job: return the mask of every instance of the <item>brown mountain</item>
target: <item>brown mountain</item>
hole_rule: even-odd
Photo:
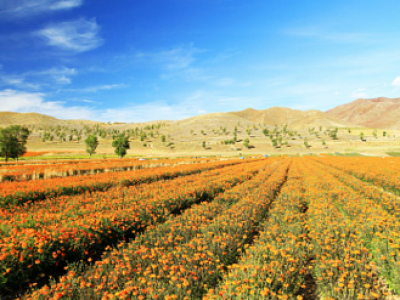
[[[61,120],[54,117],[38,113],[27,113],[5,112],[0,112],[0,127],[12,125],[40,125],[45,126],[66,125],[64,126],[73,125],[85,125],[83,124],[92,125],[96,124],[100,122],[85,120]]]
[[[358,99],[350,103],[339,106],[327,111],[326,113],[341,120],[363,126],[372,128],[395,129],[400,129],[400,98],[394,98],[378,97],[380,98],[368,99]]]
[[[323,126],[327,127],[331,126],[336,127],[342,127],[355,126],[346,121],[341,120],[331,115],[322,112],[318,110],[309,110],[305,111],[281,107],[273,107],[265,110],[257,110],[250,108],[240,111],[230,113],[245,119],[249,120],[253,122],[265,124],[273,126],[276,125],[283,125],[287,124],[291,127],[298,128]]]
[[[175,122],[171,121],[162,121],[165,123],[184,125],[185,128],[195,130],[201,128],[227,126],[240,123],[247,126],[248,125],[261,123],[272,126],[277,125],[281,126],[286,124],[293,128],[300,128],[324,126],[325,127],[346,127],[354,125],[317,110],[312,110],[304,111],[280,107],[275,107],[264,110],[257,110],[250,108],[242,111],[226,113],[212,113],[200,115]],[[100,122],[84,120],[62,120],[49,116],[37,113],[26,113],[0,112],[0,126],[6,126],[15,124],[22,125],[40,125],[49,126],[62,125],[75,127],[85,125],[93,125]],[[125,124],[115,125],[111,127],[117,127],[121,129],[134,126],[132,124]],[[146,123],[140,124],[145,125]]]
[[[0,126],[17,125],[56,125],[61,123],[61,121],[53,117],[37,113],[26,113],[4,112],[0,112]]]

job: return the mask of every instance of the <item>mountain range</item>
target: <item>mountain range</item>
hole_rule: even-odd
[[[400,129],[400,98],[390,98],[381,97],[372,99],[358,99],[350,103],[338,106],[325,112],[317,110],[307,110],[305,111],[281,107],[274,107],[263,110],[258,110],[250,108],[240,111],[224,113],[216,113],[204,114],[175,122],[169,121],[162,122],[185,124],[191,127],[203,126],[210,122],[214,125],[224,126],[241,122],[244,124],[256,124],[260,123],[272,126],[277,125],[287,125],[292,128],[301,128],[322,126],[325,127],[361,127],[391,129]],[[62,120],[49,116],[37,113],[28,113],[0,112],[0,126],[6,126],[15,124],[24,125],[67,125],[65,126],[92,125],[100,122],[95,121],[81,120]],[[122,123],[117,126],[127,126]]]

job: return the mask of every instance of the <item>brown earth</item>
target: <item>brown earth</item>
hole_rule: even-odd
[[[50,152],[58,155],[65,153],[80,155],[85,154],[85,142],[86,134],[84,129],[79,143],[77,136],[73,135],[72,141],[62,141],[53,128],[57,125],[61,125],[61,131],[68,137],[71,133],[70,129],[76,128],[81,129],[85,126],[93,131],[97,124],[101,130],[107,131],[107,136],[103,138],[99,137],[100,144],[96,151],[99,155],[104,154],[111,155],[115,150],[111,147],[114,130],[136,129],[146,131],[147,137],[141,141],[139,136],[131,136],[131,149],[127,151],[129,155],[158,157],[171,156],[196,156],[217,155],[228,156],[270,154],[284,154],[333,153],[331,152],[350,153],[355,152],[382,156],[389,152],[400,152],[400,130],[386,129],[373,130],[352,123],[346,120],[342,121],[330,114],[315,110],[304,111],[278,107],[263,110],[248,109],[237,112],[204,114],[178,121],[156,121],[144,123],[120,123],[108,124],[99,122],[83,120],[60,120],[53,117],[35,113],[18,113],[0,112],[0,127],[16,124],[29,125],[32,131],[27,144],[28,151],[39,152]],[[338,128],[337,139],[332,139],[329,134],[331,128]],[[279,148],[273,146],[272,139],[277,139],[279,133],[282,142]],[[53,135],[54,141],[41,141],[46,132]],[[228,143],[233,137],[237,129],[237,143]],[[249,139],[250,148],[244,147],[244,142]],[[270,131],[268,136],[264,136],[264,128]],[[276,124],[278,133],[274,134]],[[287,132],[283,133],[285,124]],[[163,135],[167,141],[162,142]],[[362,133],[364,140],[359,139]]]
[[[272,126],[276,125],[280,126],[287,125],[292,128],[299,129],[299,128],[324,126],[327,127],[353,127],[354,125],[349,122],[341,120],[331,115],[322,112],[318,110],[310,110],[304,111],[281,107],[273,107],[265,110],[256,110],[251,108],[241,111],[231,113],[243,118],[257,123],[266,124]]]
[[[358,99],[350,103],[342,105],[327,111],[326,113],[341,120],[355,124],[371,128],[394,129],[400,129],[400,98],[394,98],[378,97],[380,98],[368,99]]]

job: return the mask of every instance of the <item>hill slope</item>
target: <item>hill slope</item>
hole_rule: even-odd
[[[316,127],[320,126],[329,127],[344,127],[353,125],[346,121],[340,120],[333,116],[317,110],[312,110],[304,111],[280,107],[274,107],[264,110],[258,110],[250,108],[242,111],[225,113],[212,113],[200,115],[174,122],[172,121],[163,121],[163,123],[174,124],[179,124],[181,128],[196,130],[202,128],[226,126],[234,126],[238,124],[247,125],[251,125],[260,123],[272,126],[276,125],[280,126],[287,125],[294,128]],[[52,126],[59,125],[72,126],[93,125],[101,122],[85,120],[62,120],[49,116],[37,113],[26,113],[0,112],[0,126],[5,126],[17,124],[20,125],[37,125]],[[121,129],[130,128],[134,124],[115,124],[110,127]]]
[[[60,124],[63,122],[56,118],[49,116],[37,113],[24,113],[4,112],[0,112],[0,126],[17,125],[55,125]]]
[[[358,99],[350,103],[339,106],[327,111],[326,113],[341,120],[367,127],[373,128],[396,129],[400,129],[400,98],[394,98],[378,97],[380,98],[368,99]]]
[[[304,111],[280,107],[274,107],[264,110],[257,110],[249,108],[245,110],[231,113],[248,120],[257,123],[267,124],[272,126],[277,125],[288,125],[295,128],[314,127],[322,126],[326,127],[330,126],[335,127],[346,127],[354,125],[346,121],[341,120],[331,115],[322,112],[318,110],[312,110]]]
[[[26,113],[4,112],[0,112],[0,126],[19,125],[30,125],[47,126],[66,125],[64,126],[71,125],[93,125],[99,123],[99,122],[87,120],[64,120],[58,119],[54,117],[38,113]]]

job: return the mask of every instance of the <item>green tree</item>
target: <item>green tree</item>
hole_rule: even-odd
[[[164,144],[166,140],[166,139],[165,135],[163,135],[161,136],[161,140]]]
[[[362,131],[360,134],[360,140],[363,141],[364,141],[364,134]]]
[[[94,135],[89,135],[85,141],[86,145],[86,152],[89,153],[91,159],[92,154],[94,154],[99,143],[97,137]]]
[[[142,142],[147,138],[147,134],[143,131],[140,133],[140,141],[142,141]]]
[[[17,159],[24,154],[27,150],[25,146],[27,142],[30,132],[27,127],[22,127],[18,125],[13,125],[0,130],[0,156],[5,157],[7,163],[9,158]]]
[[[383,131],[383,137],[386,137],[387,133],[386,131]]]
[[[249,148],[249,144],[250,140],[247,138],[246,138],[243,143],[243,146],[247,148]]]
[[[113,147],[115,148],[114,152],[121,158],[122,158],[126,155],[127,151],[125,150],[130,149],[130,144],[129,137],[124,135],[125,134],[121,134],[117,136],[113,136],[112,148]]]

